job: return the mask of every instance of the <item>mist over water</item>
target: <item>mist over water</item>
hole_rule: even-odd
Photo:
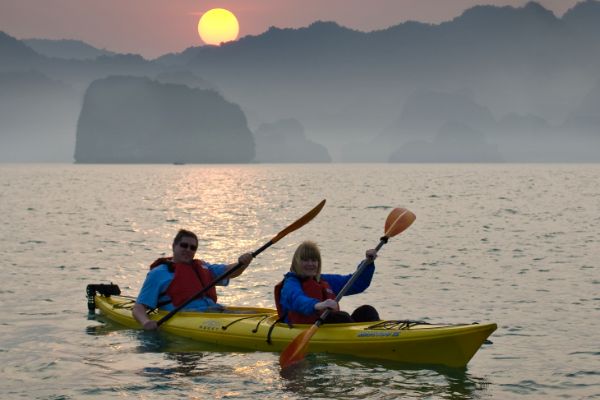
[[[521,164],[469,164],[199,165],[13,165],[0,165],[0,246],[5,283],[0,291],[4,312],[0,328],[0,370],[3,377],[0,398],[227,398],[507,398],[600,398],[598,335],[600,303],[598,278],[600,194],[597,183],[599,165]],[[500,326],[464,370],[427,369],[345,356],[310,355],[304,368],[282,377],[277,355],[210,346],[167,335],[124,329],[86,314],[85,286],[90,283],[117,282],[124,294],[137,295],[149,265],[158,256],[169,254],[172,237],[180,227],[196,231],[201,238],[198,256],[209,261],[233,261],[240,253],[255,250],[325,197],[327,205],[315,220],[262,253],[245,273],[219,292],[220,303],[272,307],[272,288],[289,268],[292,252],[301,240],[314,239],[321,247],[326,272],[351,273],[366,251],[378,243],[389,210],[402,205],[417,214],[416,223],[381,249],[372,286],[363,294],[342,299],[344,310],[366,303],[375,305],[384,319],[423,319],[432,323],[495,322]]]

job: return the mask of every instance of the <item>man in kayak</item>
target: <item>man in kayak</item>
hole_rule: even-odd
[[[237,265],[237,263],[227,264],[211,264],[194,258],[198,245],[198,238],[193,232],[181,229],[173,240],[172,246],[173,256],[169,258],[160,258],[152,264],[133,308],[132,314],[145,330],[154,330],[158,328],[157,321],[151,320],[147,314],[148,310],[159,308],[169,311],[182,304],[201,290],[209,285],[218,277]],[[205,311],[218,312],[223,311],[224,307],[217,303],[217,294],[214,285],[204,293],[204,295],[188,304],[183,310],[192,311]],[[228,277],[234,278],[242,274],[253,259],[252,253],[245,253],[239,257],[240,268]],[[225,287],[229,282],[229,278],[217,283]]]
[[[318,246],[313,242],[305,241],[295,250],[290,271],[284,275],[284,280],[275,286],[275,301],[279,316],[285,322],[291,324],[298,323],[313,324],[326,309],[333,310],[324,322],[331,323],[379,321],[380,320],[377,310],[368,304],[358,307],[351,315],[346,312],[340,310],[339,305],[335,300],[336,295],[350,279],[352,274],[345,275],[333,274],[321,274],[321,256]],[[375,268],[374,261],[376,257],[376,252],[374,248],[366,251],[368,265],[362,273],[349,289],[346,295],[361,293],[369,287]]]

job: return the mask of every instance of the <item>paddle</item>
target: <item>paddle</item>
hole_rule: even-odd
[[[312,220],[321,210],[324,207],[326,200],[322,200],[320,203],[307,213],[279,233],[268,242],[252,253],[253,258],[260,254],[263,251],[290,233],[300,228]],[[207,291],[218,283],[232,274],[236,271],[241,268],[242,265],[239,261],[235,266],[219,276],[209,284],[187,300],[182,304],[178,306],[163,317],[157,322],[158,326],[159,326],[168,320],[179,311],[194,300],[202,296]]]
[[[323,323],[331,311],[328,308],[312,326],[298,335],[282,352],[279,359],[282,368],[286,368],[297,362],[302,360],[307,351],[310,340],[317,330]],[[387,242],[389,238],[397,235],[409,227],[414,221],[416,217],[411,211],[403,208],[396,208],[391,211],[386,220],[384,230],[384,235],[375,249],[376,253]],[[366,258],[359,265],[356,271],[340,291],[335,299],[338,303],[344,295],[363,271],[370,263]]]

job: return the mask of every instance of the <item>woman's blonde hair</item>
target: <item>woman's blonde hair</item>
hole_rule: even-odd
[[[294,253],[291,266],[290,271],[295,273],[299,276],[303,276],[303,272],[301,266],[301,261],[312,260],[318,261],[318,265],[317,274],[314,278],[318,281],[320,280],[321,270],[321,266],[322,264],[320,251],[316,243],[309,241],[303,241],[298,247]]]

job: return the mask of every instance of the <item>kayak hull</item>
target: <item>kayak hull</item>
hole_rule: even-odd
[[[465,367],[488,337],[497,329],[497,324],[436,325],[413,321],[381,321],[363,323],[325,324],[321,326],[310,340],[308,351],[343,354],[372,359],[390,360],[410,364],[444,365],[451,367]],[[298,324],[291,327],[284,323],[277,323],[277,310],[265,308],[229,307],[222,313],[179,312],[161,326],[160,330],[176,335],[202,342],[261,351],[280,352],[298,335],[312,325]],[[131,297],[96,295],[94,299],[95,305],[105,317],[127,327],[139,329],[142,328],[133,317],[131,311],[134,301]],[[151,319],[160,320],[167,312],[158,311],[150,314]]]

